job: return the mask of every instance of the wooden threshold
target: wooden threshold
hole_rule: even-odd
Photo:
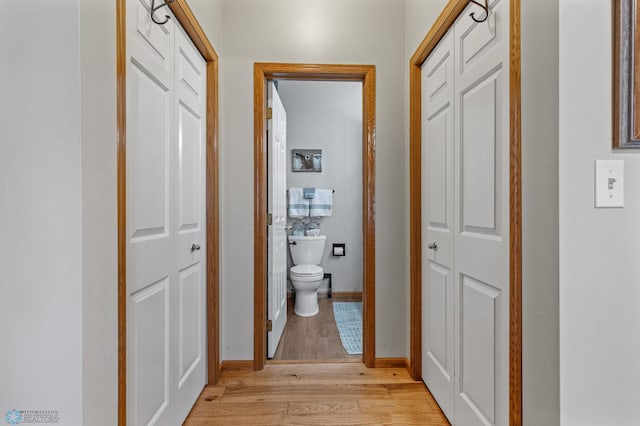
[[[348,363],[353,363],[360,364],[362,363],[360,359],[344,359],[321,359],[289,360],[267,360],[265,365],[276,365],[299,364],[325,364]]]

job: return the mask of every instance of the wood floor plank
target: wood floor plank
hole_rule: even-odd
[[[234,426],[239,425],[262,425],[267,426],[300,425],[401,425],[446,426],[448,422],[424,384],[411,380],[405,369],[367,369],[361,364],[343,363],[339,364],[314,364],[268,365],[263,371],[257,372],[237,370],[224,371],[219,381],[221,385],[206,387],[193,408],[185,424],[189,426],[212,425]]]
[[[200,395],[200,399],[204,401],[215,401],[220,399],[224,393],[226,388],[221,386],[206,386]]]
[[[343,401],[329,400],[331,401],[320,402],[316,401],[306,402],[290,402],[288,405],[287,415],[293,415],[325,414],[333,414],[337,413],[344,414],[359,414],[360,412],[358,401]]]
[[[344,425],[372,425],[381,426],[388,422],[393,421],[389,415],[380,416],[361,414],[356,415],[348,414],[336,414],[329,416],[321,414],[313,414],[315,415],[295,416],[286,416],[281,419],[281,425],[293,425],[297,426],[304,425],[319,425],[323,426]]]
[[[278,414],[273,414],[271,415],[266,415],[256,416],[252,415],[230,416],[216,418],[208,417],[195,417],[189,416],[183,425],[186,426],[276,426],[282,424],[282,415]]]
[[[283,414],[287,413],[289,406],[289,402],[231,402],[233,403],[216,401],[217,402],[209,402],[205,404],[196,404],[191,412],[191,416],[205,418],[229,416],[257,416],[277,414]]]
[[[364,398],[371,399],[391,399],[391,395],[385,385],[381,384],[363,384],[359,385],[328,384],[324,385],[299,385],[295,386],[295,390],[287,386],[256,386],[228,387],[221,400],[225,402],[255,402],[266,401],[270,402],[279,401],[311,401],[324,400],[328,398],[334,399],[339,401],[350,400],[355,400]]]
[[[426,388],[422,382],[416,382],[408,384],[401,384],[391,383],[386,385],[391,395],[395,399],[401,399],[410,400],[414,399],[421,400],[428,400],[433,401],[433,398]]]
[[[370,369],[361,364],[342,363],[340,364],[330,363],[328,364],[270,364],[263,371],[233,370],[225,371],[218,383],[222,386],[287,384],[328,384],[371,383],[395,383],[399,384],[406,383],[415,383],[404,368],[390,368]]]
[[[368,400],[364,399],[357,402],[362,413],[374,413],[403,412],[408,412],[420,414],[431,414],[435,413],[439,414],[441,412],[437,404],[422,400]]]

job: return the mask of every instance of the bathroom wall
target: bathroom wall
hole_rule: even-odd
[[[313,187],[334,189],[334,206],[332,216],[315,219],[321,225],[321,233],[327,236],[322,265],[326,273],[332,273],[332,292],[361,292],[363,271],[362,230],[362,84],[357,82],[279,81],[278,91],[287,112],[287,187]],[[291,152],[293,148],[312,149],[322,149],[322,172],[292,172]],[[333,243],[345,243],[347,256],[335,257],[331,255]],[[325,280],[319,292],[326,292],[329,280]]]
[[[407,321],[408,303],[408,271],[406,267],[408,252],[408,231],[405,212],[409,205],[405,190],[408,184],[405,168],[406,144],[404,123],[403,94],[405,59],[403,54],[404,24],[403,2],[384,0],[326,0],[319,2],[292,0],[235,0],[223,2],[224,55],[221,61],[223,126],[221,144],[221,360],[247,360],[253,358],[253,148],[253,62],[340,63],[371,64],[376,66],[377,80],[376,186],[376,357],[408,357]]]

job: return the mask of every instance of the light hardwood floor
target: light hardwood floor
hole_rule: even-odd
[[[206,386],[186,421],[186,426],[209,425],[327,425],[408,425],[441,426],[449,424],[423,383],[413,381],[405,369],[395,368],[368,369],[359,363],[319,363],[315,364],[268,364],[264,371],[230,370],[224,371],[217,386]]]
[[[293,312],[293,299],[289,299],[287,324],[280,342],[273,359],[274,361],[291,360],[299,361],[304,360],[324,360],[362,362],[362,355],[350,355],[344,350],[336,324],[332,305],[334,301],[346,302],[353,301],[361,301],[361,299],[341,297],[337,298],[318,298],[320,312],[314,317],[303,318],[296,316]]]

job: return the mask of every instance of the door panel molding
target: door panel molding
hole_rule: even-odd
[[[267,225],[267,183],[266,158],[267,142],[265,137],[266,121],[266,81],[274,79],[332,81],[359,81],[363,83],[363,256],[363,363],[370,368],[375,367],[375,179],[375,133],[376,71],[374,65],[293,64],[289,63],[254,63],[254,355],[253,364],[254,370],[262,370],[266,362],[266,337],[267,247],[266,233]]]
[[[218,121],[219,117],[219,97],[218,93],[219,57],[185,0],[174,0],[169,6],[176,19],[181,25],[206,62],[206,176],[206,203],[207,249],[206,253],[207,271],[207,286],[206,290],[207,306],[206,318],[207,326],[207,375],[209,384],[215,384],[219,375],[219,193],[218,161],[219,155]],[[118,426],[126,426],[127,373],[126,368],[127,351],[126,342],[127,317],[126,312],[126,227],[126,80],[127,76],[126,27],[126,0],[116,0],[116,53],[117,129],[117,194],[118,262]]]
[[[510,18],[509,118],[510,122],[509,137],[510,150],[509,179],[510,206],[509,277],[509,425],[514,426],[522,426],[522,251],[521,144],[521,93],[520,0],[509,0]],[[411,285],[410,320],[411,326],[410,339],[410,370],[414,379],[419,380],[422,375],[422,322],[422,291],[421,286],[422,272],[422,226],[421,184],[422,92],[421,68],[427,58],[467,6],[469,0],[450,0],[413,55],[410,62],[410,265]]]

